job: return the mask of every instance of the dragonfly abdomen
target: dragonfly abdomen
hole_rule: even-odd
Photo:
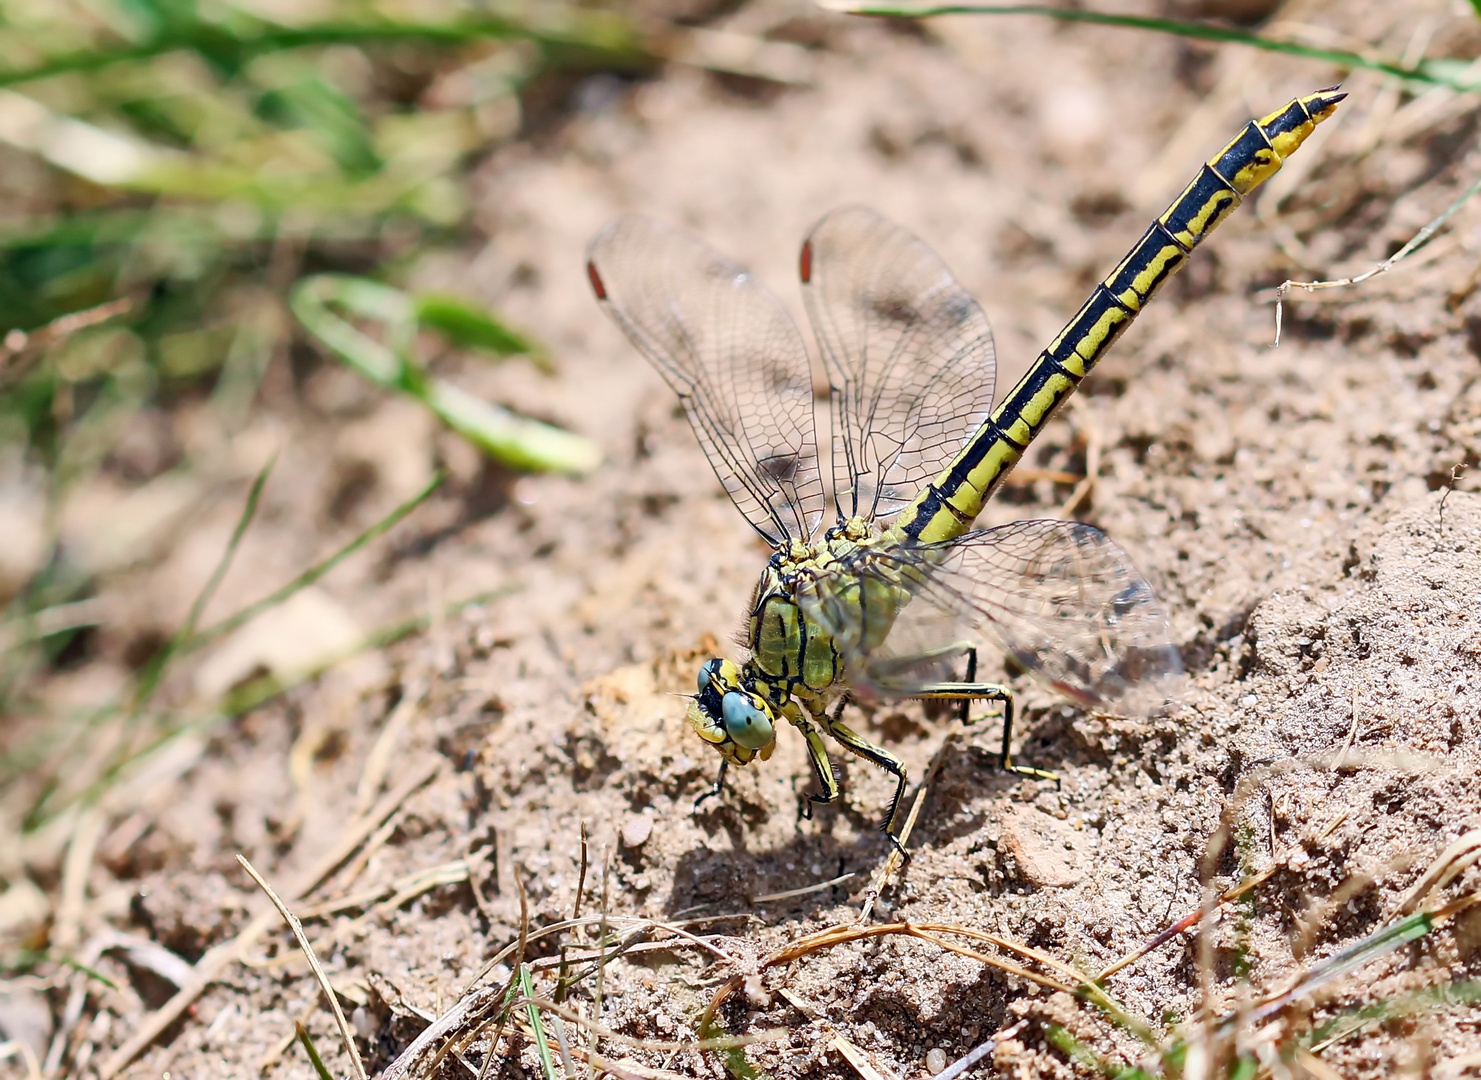
[[[945,469],[902,511],[892,530],[899,538],[925,542],[946,541],[967,531],[985,504],[1043,427],[1162,285],[1179,269],[1190,253],[1249,193],[1271,176],[1345,96],[1333,88],[1299,98],[1266,117],[1249,122],[1221,152],[1210,159],[1169,208],[1155,220],[1124,259],[1103,282]]]

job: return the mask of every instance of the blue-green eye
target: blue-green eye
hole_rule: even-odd
[[[722,711],[725,730],[731,739],[740,746],[749,749],[762,749],[774,740],[774,731],[772,722],[765,712],[755,706],[748,695],[734,691],[724,694],[722,701]]]
[[[702,694],[711,685],[711,681],[721,664],[721,659],[711,659],[702,666],[698,675],[698,692]]]

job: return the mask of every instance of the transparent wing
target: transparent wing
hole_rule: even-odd
[[[834,488],[839,516],[886,520],[903,508],[944,466],[988,416],[994,395],[995,357],[990,327],[983,311],[926,244],[907,231],[863,207],[847,207],[830,213],[816,225],[803,245],[802,272],[804,298],[832,387]]]
[[[588,247],[588,272],[602,306],[680,397],[691,424],[715,472],[740,511],[769,542],[810,537],[821,519],[825,502],[815,431],[811,370],[802,338],[780,301],[741,266],[690,235],[642,217],[626,215],[606,227]]]
[[[1148,715],[1175,695],[1181,666],[1162,606],[1126,554],[1101,531],[1075,521],[1025,521],[967,534],[945,543],[884,549],[864,548],[833,572],[810,583],[798,596],[808,617],[830,633],[848,660],[850,682],[885,693],[909,694],[910,680],[938,676],[930,670],[941,649],[952,645],[965,625],[990,631],[1017,661],[1059,692],[1086,707],[1131,715]],[[888,583],[904,598],[889,627],[881,627],[889,614],[878,602],[870,612],[851,602],[853,597],[870,593],[871,586],[880,597]]]

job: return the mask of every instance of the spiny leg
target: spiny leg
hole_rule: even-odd
[[[722,760],[718,774],[711,788],[695,800],[693,807],[693,812],[697,813],[701,805],[707,800],[721,795],[729,764],[727,760]]]
[[[1001,706],[1003,729],[1000,764],[1004,771],[1059,783],[1060,777],[1052,772],[1019,765],[1012,761],[1011,743],[1014,714],[1014,699],[1010,689],[1001,684],[966,682],[961,683],[944,683],[923,687],[912,695],[927,700],[959,700],[963,702],[964,714],[972,701],[986,700],[999,702]],[[975,651],[969,655],[969,674],[975,674]]]
[[[816,729],[805,721],[792,721],[803,734],[807,744],[809,761],[820,787],[820,792],[807,794],[800,803],[801,818],[811,821],[813,804],[829,804],[840,798],[840,789],[824,744]]]
[[[840,702],[833,715],[826,720],[828,731],[837,741],[854,754],[871,762],[896,777],[896,785],[888,810],[881,827],[895,849],[904,859],[909,859],[909,855],[895,834],[894,827],[908,781],[907,771],[903,762],[888,751],[865,739],[840,721],[844,702]]]

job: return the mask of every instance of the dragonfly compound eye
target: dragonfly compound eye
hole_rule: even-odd
[[[743,692],[732,691],[725,694],[722,701],[722,711],[725,730],[731,739],[742,747],[755,750],[764,748],[774,740],[774,729],[771,719],[763,709],[757,706],[753,697]]]
[[[718,659],[711,659],[700,668],[697,681],[698,693],[703,694],[710,687],[713,679],[719,671],[722,661]]]

